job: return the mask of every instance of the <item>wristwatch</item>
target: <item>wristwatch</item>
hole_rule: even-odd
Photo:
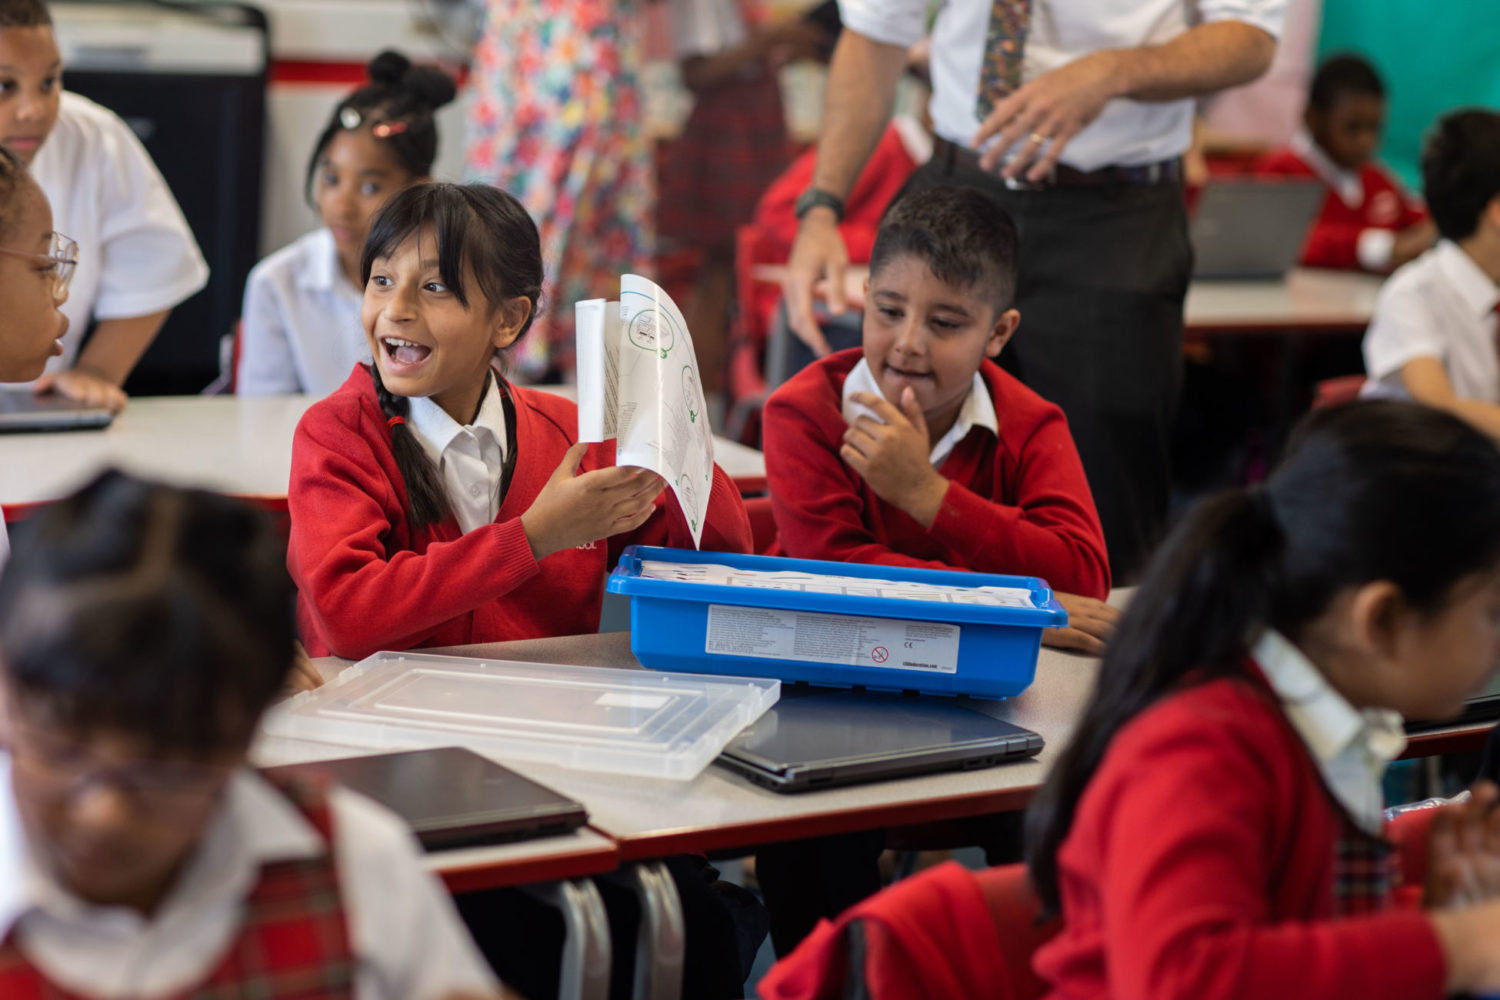
[[[795,217],[800,220],[812,209],[818,207],[826,207],[832,210],[837,221],[842,221],[845,213],[845,204],[843,199],[828,191],[815,187],[810,187],[803,192],[796,201],[794,211]]]

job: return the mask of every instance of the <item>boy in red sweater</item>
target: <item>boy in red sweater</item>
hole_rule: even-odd
[[[1386,111],[1384,87],[1372,65],[1356,55],[1339,55],[1325,61],[1314,76],[1304,117],[1305,129],[1293,137],[1289,147],[1267,155],[1256,165],[1255,172],[1265,177],[1319,178],[1330,190],[1308,236],[1301,260],[1305,266],[1387,272],[1418,256],[1433,244],[1437,233],[1423,208],[1374,160]]]
[[[765,407],[764,427],[767,474],[781,545],[787,556],[1036,576],[1049,581],[1070,613],[1071,627],[1048,635],[1051,644],[1098,652],[1115,616],[1102,602],[1111,580],[1101,526],[1062,410],[1039,397],[993,363],[1021,321],[1011,303],[1016,283],[1017,237],[1009,216],[986,196],[970,189],[941,187],[912,194],[892,208],[881,228],[872,253],[861,348],[837,352],[811,365],[777,390]]]

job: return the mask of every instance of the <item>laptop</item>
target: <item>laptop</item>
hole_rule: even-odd
[[[339,759],[269,768],[266,773],[276,776],[309,775],[324,778],[361,793],[391,809],[411,826],[426,851],[474,845],[515,841],[569,832],[588,821],[583,805],[464,748],[448,747]]]
[[[33,432],[52,432],[103,428],[109,426],[114,416],[108,409],[83,406],[63,396],[51,394],[38,396],[28,389],[0,389],[0,433]]]
[[[1321,181],[1288,179],[1215,178],[1202,190],[1191,222],[1190,237],[1194,252],[1194,279],[1280,279],[1297,262],[1311,224],[1327,193]]]
[[[784,691],[780,702],[731,742],[714,762],[776,792],[790,793],[942,771],[974,769],[1032,757],[1043,748],[1040,735],[969,708],[954,699],[913,697],[894,693],[838,690]]]

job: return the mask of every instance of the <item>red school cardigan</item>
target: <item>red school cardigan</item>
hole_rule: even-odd
[[[1224,678],[1180,691],[1145,711],[1119,731],[1079,802],[1075,819],[1057,857],[1064,926],[1036,955],[1035,970],[1052,985],[1051,1000],[1288,1000],[1335,997],[1365,1000],[1437,1000],[1444,995],[1446,963],[1431,923],[1420,910],[1395,906],[1371,915],[1333,917],[1336,844],[1346,821],[1333,804],[1309,753],[1273,700],[1249,678]]]
[[[996,407],[999,439],[982,429],[971,430],[938,469],[951,482],[931,530],[880,498],[838,452],[847,426],[841,412],[844,380],[864,355],[860,348],[838,352],[810,365],[775,391],[764,408],[763,431],[768,484],[781,547],[791,557],[1033,576],[1045,579],[1055,590],[1103,599],[1110,590],[1110,574],[1102,529],[1082,465],[1062,411],[986,359],[979,368]]]
[[[664,491],[650,520],[633,532],[534,559],[521,519],[576,439],[576,404],[553,394],[510,385],[516,415],[515,468],[495,522],[462,534],[454,517],[418,530],[409,521],[406,488],[395,463],[387,419],[378,404],[369,370],[358,365],[341,388],[306,411],[294,436],[289,502],[291,521],[288,567],[299,589],[298,618],[303,640],[311,654],[361,658],[378,651],[544,637],[593,631],[598,621],[605,579],[626,544],[693,547],[689,528],[671,489]],[[750,552],[751,533],[740,495],[730,479],[716,465],[702,542],[704,550]],[[614,442],[589,447],[580,472],[614,465]]]

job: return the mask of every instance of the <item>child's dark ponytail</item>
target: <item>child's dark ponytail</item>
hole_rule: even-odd
[[[351,93],[336,107],[317,140],[307,170],[305,189],[310,201],[320,160],[333,137],[341,131],[366,128],[393,153],[411,178],[429,176],[437,154],[438,138],[434,113],[454,99],[457,93],[454,81],[444,71],[428,66],[416,65],[399,52],[387,50],[377,55],[366,68],[371,81]]]
[[[439,472],[406,422],[410,408],[409,400],[388,391],[383,382],[377,363],[370,367],[377,398],[390,426],[393,455],[406,487],[412,524],[419,530],[449,517],[450,508]]]
[[[525,208],[512,195],[488,185],[460,185],[428,182],[400,191],[376,214],[362,253],[360,285],[367,286],[376,261],[390,256],[406,240],[430,229],[436,241],[439,275],[463,308],[493,309],[510,299],[525,298],[531,309],[517,336],[517,341],[530,328],[541,293],[543,271],[539,232]],[[450,510],[437,470],[404,421],[410,407],[407,399],[387,392],[376,364],[373,371],[375,388],[383,411],[392,424],[393,454],[407,487],[413,524],[419,528],[445,519]]]
[[[1242,673],[1247,652],[1266,626],[1295,640],[1342,589],[1378,580],[1394,581],[1408,605],[1422,614],[1441,610],[1459,579],[1500,565],[1500,452],[1491,441],[1453,416],[1413,404],[1364,402],[1315,413],[1300,427],[1283,460],[1264,486],[1235,490],[1202,502],[1185,518],[1154,557],[1106,652],[1093,694],[1066,747],[1031,806],[1027,824],[1027,859],[1034,886],[1047,912],[1060,911],[1057,854],[1070,829],[1079,800],[1115,735],[1134,717],[1185,682]]]

